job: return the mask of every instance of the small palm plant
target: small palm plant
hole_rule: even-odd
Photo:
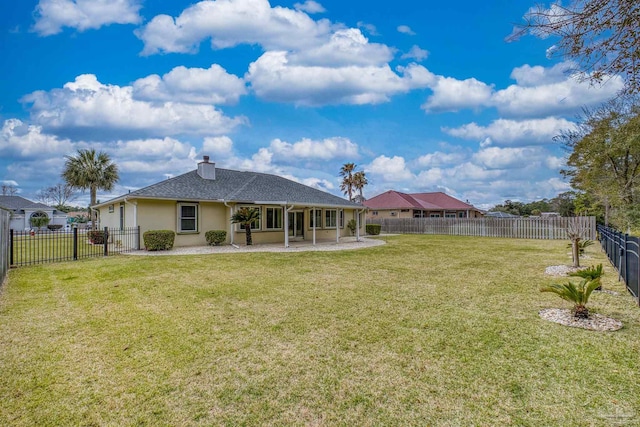
[[[589,317],[589,311],[586,305],[592,292],[600,285],[600,280],[594,280],[584,279],[577,285],[569,281],[563,284],[553,284],[540,289],[541,292],[551,292],[556,294],[566,301],[572,302],[574,306],[572,310],[574,317],[585,319]]]
[[[246,246],[252,245],[252,239],[251,230],[252,224],[256,223],[260,218],[260,210],[257,208],[242,207],[235,212],[231,217],[231,222],[240,224],[245,228],[246,242]]]
[[[595,241],[589,240],[582,240],[577,243],[578,250],[580,256],[584,255],[586,248],[593,245]],[[572,243],[568,243],[570,244],[567,244],[567,248],[572,248]]]
[[[569,273],[569,276],[578,277],[592,281],[596,279],[599,283],[601,278],[604,274],[603,265],[599,264],[598,266],[592,266],[584,269]],[[599,285],[595,290],[601,290],[603,286]]]

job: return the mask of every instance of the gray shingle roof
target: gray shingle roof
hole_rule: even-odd
[[[202,179],[195,170],[132,192],[126,195],[127,198],[154,198],[184,200],[242,202],[277,202],[295,204],[349,207],[357,208],[362,206],[339,197],[276,175],[246,171],[239,171],[215,168],[215,180]]]
[[[0,206],[6,209],[11,210],[36,209],[53,209],[48,206],[41,203],[36,203],[22,197],[18,196],[0,196]]]

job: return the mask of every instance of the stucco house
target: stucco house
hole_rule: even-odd
[[[391,190],[366,200],[362,203],[369,209],[367,215],[367,219],[400,218],[474,218],[483,216],[483,212],[474,206],[459,200],[442,192],[418,193],[413,193],[409,194]]]
[[[358,235],[364,232],[364,207],[320,190],[271,174],[217,168],[205,155],[204,160],[198,164],[197,169],[98,204],[93,207],[99,211],[100,227],[119,228],[140,226],[141,231],[168,229],[176,232],[175,247],[206,245],[205,233],[210,230],[227,230],[227,243],[245,244],[245,231],[242,225],[231,223],[231,217],[238,208],[247,206],[260,209],[260,219],[252,227],[253,242],[257,244],[268,243],[283,243],[288,246],[290,240],[304,240],[314,243],[318,240],[335,240],[351,234],[346,225],[353,218],[358,224]]]
[[[67,215],[63,212],[41,203],[33,202],[20,196],[0,196],[0,207],[1,207],[11,212],[10,229],[18,231],[28,230],[31,228],[30,219],[34,217],[45,217],[49,218],[49,225],[65,225],[67,221]]]

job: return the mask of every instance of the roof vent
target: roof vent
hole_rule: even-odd
[[[198,167],[197,172],[201,178],[211,180],[215,180],[215,163],[209,163],[209,156],[204,155],[202,162],[198,163]]]

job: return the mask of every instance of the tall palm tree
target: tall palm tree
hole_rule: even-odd
[[[116,164],[112,162],[110,156],[104,152],[97,153],[95,149],[79,149],[75,156],[66,156],[66,161],[62,174],[62,178],[71,186],[78,189],[90,191],[90,206],[96,205],[97,189],[111,191],[116,183],[119,179],[118,168]],[[91,209],[90,216],[92,223],[92,229],[97,229],[96,213]]]
[[[354,189],[358,191],[360,196],[361,200],[364,200],[363,192],[363,188],[368,184],[368,180],[364,171],[359,171],[354,174],[353,175],[353,185]]]
[[[235,212],[231,217],[231,223],[238,223],[244,226],[246,238],[246,246],[252,245],[251,225],[255,222],[260,219],[260,210],[257,208],[242,207]]]
[[[346,196],[347,194],[350,202],[352,200],[352,196],[354,185],[353,177],[353,173],[356,167],[355,163],[345,163],[341,168],[339,175],[344,178],[343,179],[340,187],[341,190]]]

